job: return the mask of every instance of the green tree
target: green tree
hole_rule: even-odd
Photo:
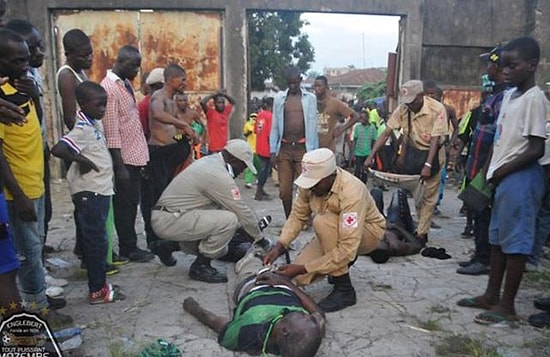
[[[306,73],[314,59],[314,50],[306,34],[301,34],[301,29],[307,22],[300,19],[301,13],[289,11],[267,12],[248,12],[248,31],[251,84],[253,90],[264,90],[264,80],[273,78],[274,84],[280,87],[286,87],[284,75],[284,69],[289,65],[295,65]]]
[[[386,91],[386,81],[385,80],[375,83],[367,83],[360,87],[357,91],[356,95],[359,100],[363,102],[368,100],[379,97],[384,96]]]

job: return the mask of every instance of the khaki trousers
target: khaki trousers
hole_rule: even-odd
[[[418,214],[418,218],[417,235],[422,235],[428,233],[430,229],[434,210],[437,203],[439,192],[440,181],[441,177],[441,169],[437,174],[425,181],[425,192],[421,207],[417,214]]]
[[[232,212],[224,210],[195,210],[183,213],[154,210],[153,209],[151,219],[152,228],[159,237],[167,240],[180,242],[181,247],[184,252],[192,254],[200,253],[208,258],[215,259],[227,254],[228,242],[231,240],[239,226],[239,222],[237,216]]]
[[[322,214],[316,214],[313,220],[313,228],[317,236],[311,240],[296,257],[295,264],[303,265],[326,254],[336,248],[338,243],[340,219],[339,215],[331,212],[327,212]],[[355,256],[368,254],[375,249],[383,234],[383,230],[373,231],[365,227],[358,249]],[[313,272],[297,276],[295,280],[298,285],[307,285],[324,276]],[[337,277],[348,273],[349,267],[347,263],[341,266],[335,266],[333,270],[328,275]]]

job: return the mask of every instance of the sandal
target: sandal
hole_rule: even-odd
[[[458,301],[457,304],[459,306],[471,308],[485,309],[486,310],[490,309],[492,305],[486,305],[482,303],[475,297],[467,297],[469,298],[464,298]]]
[[[125,296],[120,292],[119,288],[114,286],[110,284],[105,284],[101,290],[95,292],[89,293],[89,298],[88,296],[89,303],[93,305],[98,304],[110,303],[123,300],[125,299]]]
[[[475,316],[474,321],[479,324],[488,326],[497,324],[502,323],[506,323],[516,321],[519,319],[514,315],[505,315],[504,313],[496,311],[487,311],[482,313]]]

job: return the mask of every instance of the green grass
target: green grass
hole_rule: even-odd
[[[501,357],[494,347],[488,346],[480,340],[473,339],[464,335],[453,335],[445,338],[435,346],[435,351],[438,356],[461,356],[484,357]]]

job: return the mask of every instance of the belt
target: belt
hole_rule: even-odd
[[[298,145],[302,145],[306,143],[306,138],[302,138],[295,141],[291,141],[287,139],[284,138],[280,141],[284,144],[288,144],[292,146]]]

